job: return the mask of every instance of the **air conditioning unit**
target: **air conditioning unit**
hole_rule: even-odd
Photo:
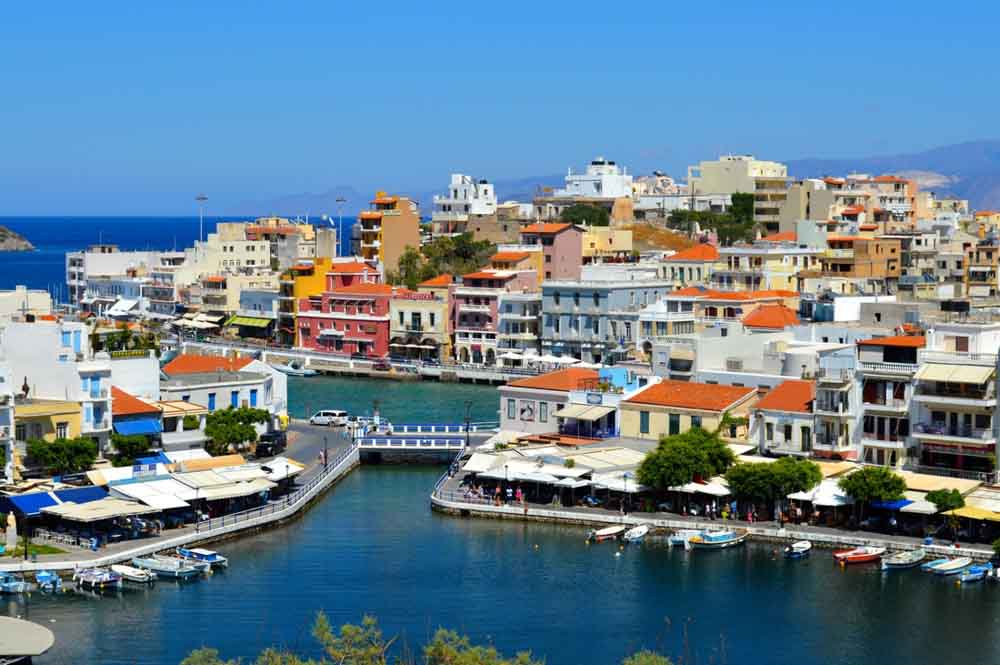
[[[743,371],[743,359],[735,358],[726,358],[726,371]]]

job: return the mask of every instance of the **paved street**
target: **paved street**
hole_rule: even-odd
[[[301,484],[307,482],[318,472],[322,465],[320,455],[324,449],[324,436],[330,460],[334,458],[349,447],[350,439],[346,437],[346,430],[342,427],[311,426],[306,420],[295,419],[290,421],[288,431],[289,444],[287,449],[283,454],[306,465],[307,469],[297,481]]]

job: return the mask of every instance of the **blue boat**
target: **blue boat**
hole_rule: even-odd
[[[114,592],[120,590],[122,586],[122,576],[110,570],[103,568],[91,568],[79,570],[74,574],[73,578],[79,588],[95,591],[109,591]]]
[[[812,549],[812,545],[810,541],[799,541],[787,546],[784,550],[784,557],[790,559],[799,559],[808,557]]]
[[[0,573],[0,593],[7,594],[19,594],[29,592],[35,589],[35,585],[25,581],[21,576],[6,572]]]
[[[947,563],[950,560],[947,558],[939,558],[925,563],[921,565],[921,570],[924,572],[933,572],[934,568],[940,565]]]
[[[688,542],[690,546],[696,549],[722,549],[743,544],[748,536],[748,531],[743,529],[738,530],[724,529],[718,530],[707,530],[702,532],[698,535],[691,537]]]
[[[217,552],[211,550],[200,548],[190,548],[178,547],[176,551],[181,558],[190,560],[193,562],[207,563],[213,568],[217,568],[228,567],[228,559]]]
[[[991,563],[985,563],[971,566],[959,576],[959,582],[963,584],[969,583],[980,582],[993,572],[993,567]]]
[[[46,592],[57,592],[62,590],[62,581],[58,574],[52,571],[46,570],[40,570],[35,575],[35,581],[41,591]]]
[[[176,558],[161,557],[155,555],[148,557],[137,557],[132,560],[132,565],[137,568],[150,571],[163,578],[182,579],[189,579],[200,575],[201,571],[193,565],[187,565],[183,560]]]

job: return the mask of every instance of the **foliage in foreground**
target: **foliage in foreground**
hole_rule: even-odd
[[[717,432],[709,432],[696,426],[684,433],[662,438],[658,446],[647,454],[637,470],[637,478],[642,484],[659,489],[666,489],[690,482],[696,477],[705,479],[724,473],[733,463],[735,458],[730,448],[722,441]]]
[[[844,492],[854,500],[856,506],[861,506],[862,512],[865,505],[874,501],[893,501],[903,498],[906,487],[904,479],[887,468],[875,466],[867,466],[840,479],[838,485]]]
[[[965,502],[960,492],[956,489],[939,489],[928,492],[926,496],[926,500],[934,504],[939,513],[963,507],[965,506]]]
[[[789,457],[783,457],[772,463],[753,463],[739,464],[728,470],[726,477],[731,490],[736,497],[757,502],[771,502],[785,499],[789,494],[808,490],[819,484],[822,479],[822,474],[818,465],[808,460]]]
[[[325,614],[320,612],[311,631],[323,654],[319,660],[303,657],[288,651],[272,649],[265,650],[253,661],[253,665],[386,665],[391,662],[401,665],[414,665],[418,662],[428,665],[543,665],[544,661],[533,659],[529,651],[521,652],[512,657],[506,657],[491,646],[473,645],[468,638],[450,630],[438,629],[430,643],[424,646],[419,661],[414,654],[407,652],[399,656],[389,656],[396,638],[386,639],[373,616],[364,616],[360,625],[346,624],[335,632]],[[221,659],[217,650],[203,647],[191,653],[179,665],[241,665],[243,661]],[[657,653],[645,649],[625,659],[621,665],[671,665],[671,660]]]
[[[113,465],[117,467],[130,466],[134,463],[135,459],[144,455],[149,449],[149,440],[143,435],[122,435],[114,433],[111,438],[115,452],[115,456],[113,460]]]
[[[214,411],[207,416],[205,433],[210,440],[205,447],[211,455],[221,455],[229,452],[230,446],[237,447],[242,444],[256,442],[258,437],[254,425],[265,423],[270,419],[267,410],[246,407],[234,408],[230,407],[226,409]]]
[[[58,475],[83,472],[90,469],[97,457],[98,451],[97,445],[92,439],[80,437],[72,439],[59,438],[51,442],[40,439],[32,439],[27,442],[27,455],[34,463],[44,467],[49,474]]]

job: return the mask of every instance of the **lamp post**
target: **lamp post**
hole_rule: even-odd
[[[323,456],[324,466],[324,471],[326,471],[328,464],[328,444],[327,437],[325,434],[323,438],[324,450]]]
[[[337,246],[336,250],[339,257],[341,250],[341,238],[343,226],[342,227],[343,211],[343,206],[346,201],[346,197],[338,196],[335,200],[338,207],[338,220],[336,240]]]
[[[199,211],[199,241],[203,241],[204,237],[203,232],[203,212],[204,202],[208,200],[208,197],[202,193],[195,197],[195,199],[198,203]]]
[[[465,403],[465,447],[468,448],[470,444],[471,411],[472,405],[472,400],[466,400]]]

